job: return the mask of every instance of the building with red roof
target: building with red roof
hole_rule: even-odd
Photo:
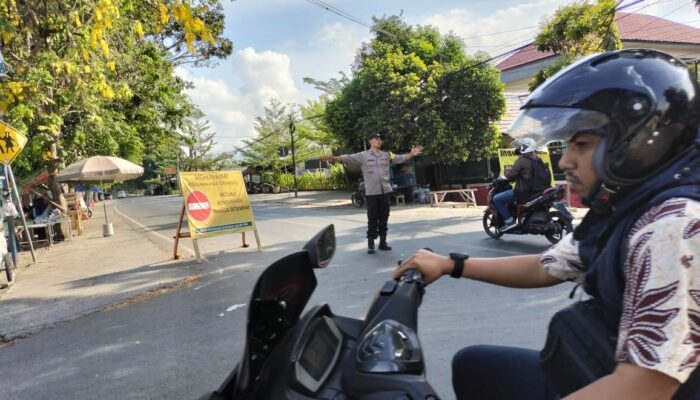
[[[651,48],[671,54],[685,61],[697,71],[700,54],[700,29],[691,26],[644,14],[617,12],[615,21],[617,25],[623,48]],[[501,78],[504,83],[508,108],[507,113],[500,124],[502,133],[506,130],[528,92],[528,83],[535,73],[557,61],[562,56],[549,52],[538,51],[534,44],[530,43],[518,49],[510,56],[496,65],[501,72]]]

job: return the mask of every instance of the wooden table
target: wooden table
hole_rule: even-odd
[[[27,235],[27,240],[20,241],[20,244],[24,244],[28,243],[28,238],[31,237],[33,243],[46,242],[50,248],[53,243],[53,227],[57,222],[49,222],[47,223],[39,223],[31,224],[27,225],[27,232],[20,232],[23,238]],[[34,239],[34,230],[40,229],[45,230],[46,238],[42,239]],[[23,226],[20,225],[19,228],[23,230]]]
[[[431,196],[431,206],[435,207],[439,207],[443,202],[447,194],[452,193],[458,193],[463,200],[467,206],[476,206],[475,191],[474,189],[449,189],[451,190],[446,190],[430,191],[429,193]]]

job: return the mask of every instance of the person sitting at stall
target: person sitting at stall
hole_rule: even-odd
[[[50,215],[53,210],[53,206],[44,200],[40,195],[33,200],[32,205],[32,211],[34,220],[38,223],[42,223],[49,218]]]

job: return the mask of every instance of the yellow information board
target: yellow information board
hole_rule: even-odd
[[[499,154],[498,154],[501,176],[505,176],[506,172],[510,170],[515,162],[519,157],[516,153],[516,149],[499,149]],[[542,160],[549,169],[551,177],[551,185],[553,188],[555,184],[554,179],[554,175],[550,157],[548,150],[544,151],[534,151]]]
[[[202,172],[179,172],[179,179],[184,205],[188,218],[190,236],[194,239],[223,234],[235,233],[255,230],[255,221],[241,171],[204,171]]]
[[[27,137],[9,125],[2,121],[0,121],[0,162],[7,164],[11,164],[24,147],[27,141]]]

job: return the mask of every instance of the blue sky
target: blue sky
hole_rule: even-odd
[[[263,114],[263,108],[273,96],[285,103],[305,103],[307,99],[314,99],[320,94],[302,81],[306,76],[325,81],[338,75],[338,71],[349,73],[356,49],[371,38],[367,27],[323,9],[306,0],[222,0],[225,8],[226,20],[225,36],[234,42],[234,54],[213,68],[182,68],[178,73],[194,83],[195,87],[188,93],[204,112],[216,134],[216,151],[231,151],[242,139],[256,136],[253,126],[254,117]],[[465,40],[468,53],[483,51],[496,55],[531,41],[537,33],[537,26],[543,17],[551,16],[557,7],[571,3],[565,0],[478,0],[472,1],[437,0],[433,1],[393,0],[386,1],[346,0],[323,0],[328,4],[369,25],[373,16],[394,15],[402,14],[406,21],[413,25],[434,25],[442,34],[452,31]],[[690,0],[645,0],[624,11],[649,14],[700,28],[700,15]],[[624,0],[622,5],[631,4],[635,0]]]

